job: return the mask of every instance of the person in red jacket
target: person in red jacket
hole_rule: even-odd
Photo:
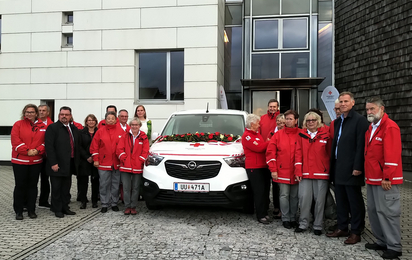
[[[257,219],[260,223],[269,224],[271,221],[267,213],[268,213],[270,186],[270,173],[266,165],[265,156],[266,149],[268,144],[259,133],[259,117],[253,114],[249,114],[246,119],[246,128],[242,137],[242,144],[245,156],[245,167],[252,189]]]
[[[117,107],[114,105],[108,105],[106,108],[106,113],[111,111],[115,113],[116,115],[117,111]],[[98,125],[98,129],[99,129],[106,125],[106,123],[105,119],[104,119],[100,121]],[[117,118],[116,120],[118,124],[119,120],[119,119]]]
[[[260,120],[260,124],[259,133],[261,134],[265,141],[269,141],[272,136],[271,133],[273,133],[277,125],[276,121],[277,117],[280,113],[279,108],[279,102],[275,99],[270,99],[268,102],[268,107],[267,114],[261,116]]]
[[[366,249],[381,250],[386,250],[382,256],[385,259],[398,259],[398,256],[402,256],[400,221],[400,217],[401,211],[399,185],[403,183],[403,176],[401,155],[402,149],[400,129],[396,123],[390,119],[384,111],[384,102],[378,97],[373,97],[366,100],[366,109],[368,121],[372,123],[367,131],[365,135],[365,147],[364,151],[365,161],[364,165],[367,188],[367,206],[369,219],[373,234],[377,239],[375,243],[369,243],[365,244]]]
[[[119,195],[120,173],[119,169],[120,163],[118,158],[116,155],[116,148],[120,138],[124,135],[124,131],[116,123],[116,113],[111,111],[106,113],[105,119],[106,123],[104,126],[97,131],[92,141],[90,148],[90,152],[93,158],[94,166],[98,168],[100,185],[100,198],[102,206],[101,212],[106,213],[110,204],[113,211],[119,211],[118,205]]]
[[[296,219],[296,215],[298,208],[298,183],[294,175],[295,148],[299,131],[300,130],[296,126],[299,116],[297,112],[293,110],[289,110],[284,113],[286,121],[286,127],[275,134],[271,139],[267,147],[266,158],[273,180],[279,184],[280,194],[280,209],[282,213],[282,221],[285,228],[290,229],[297,226]]]
[[[131,129],[122,136],[117,147],[116,154],[120,161],[121,180],[123,184],[125,209],[124,214],[127,215],[137,215],[136,208],[139,195],[139,189],[142,177],[144,163],[148,155],[149,149],[149,143],[147,135],[143,131],[139,131],[142,124],[138,118],[134,118],[129,123]]]
[[[43,154],[45,150],[44,139],[46,128],[42,121],[38,119],[38,109],[36,105],[32,104],[28,104],[23,108],[21,120],[18,121],[13,125],[11,133],[12,155],[11,161],[12,163],[15,181],[15,186],[13,196],[13,205],[16,216],[16,220],[23,220],[23,208],[27,202],[28,216],[31,218],[37,218],[35,211],[35,205],[38,191],[37,186],[43,159]]]
[[[46,165],[47,157],[45,153],[44,152],[43,157],[42,167],[40,175],[40,187],[39,204],[39,208],[50,208],[49,198],[50,192],[50,184],[49,177],[46,172]],[[50,113],[50,108],[47,104],[43,104],[38,106],[39,115],[39,119],[42,121],[46,128],[53,123],[52,119],[49,117]]]
[[[330,162],[331,142],[328,129],[324,128],[319,115],[312,110],[305,115],[303,123],[303,128],[300,132],[297,141],[295,156],[295,175],[299,183],[299,197],[300,211],[299,226],[294,231],[298,233],[304,232],[308,227],[310,219],[310,214],[313,198],[315,202],[314,211],[314,218],[313,227],[315,235],[321,235],[324,214],[326,195],[328,188],[329,170]]]

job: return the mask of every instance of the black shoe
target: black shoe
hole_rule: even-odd
[[[102,207],[101,209],[101,213],[106,213],[108,209],[106,208],[108,207]]]
[[[292,228],[296,228],[300,225],[295,221],[291,221],[293,222],[290,222],[290,224]]]
[[[383,253],[382,258],[387,259],[395,259],[399,257],[400,256],[402,256],[402,252],[400,252],[388,249],[389,250],[387,250]]]
[[[61,212],[55,212],[55,216],[59,218],[64,218],[64,214]]]
[[[48,202],[44,202],[40,203],[39,201],[39,206],[37,207],[42,208],[50,208],[51,206]]]
[[[35,212],[28,212],[28,214],[29,218],[33,219],[37,218],[37,216]]]
[[[120,210],[119,209],[118,206],[113,206],[111,209],[116,212]]]
[[[287,229],[291,229],[292,228],[291,223],[292,222],[286,221],[283,222],[283,227]]]
[[[314,234],[317,236],[320,236],[322,233],[322,231],[320,230],[314,230]]]
[[[97,202],[93,203],[92,204],[92,208],[97,208],[98,206]]]
[[[270,224],[270,221],[265,217],[263,218],[258,219],[258,223],[259,222],[263,224]]]
[[[16,220],[23,220],[23,214],[21,213],[16,213]]]
[[[87,205],[87,203],[86,202],[82,202],[80,208],[81,209],[86,209]]]
[[[298,227],[293,231],[296,233],[302,233],[306,231],[305,229],[302,229]]]
[[[366,243],[365,246],[365,248],[373,250],[386,250],[387,248],[386,244],[385,246],[378,245],[377,243]]]
[[[65,214],[68,215],[76,215],[76,213],[68,209],[61,212]]]

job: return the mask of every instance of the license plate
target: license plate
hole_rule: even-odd
[[[210,188],[209,187],[209,183],[184,183],[178,182],[180,183],[174,183],[174,191],[179,192],[209,192]]]

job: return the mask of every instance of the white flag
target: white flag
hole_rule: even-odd
[[[221,109],[228,109],[228,106],[226,97],[224,88],[221,84],[220,86],[220,96],[219,100],[220,98]]]
[[[330,86],[326,87],[322,93],[322,94],[321,98],[324,103],[325,106],[331,119],[334,120],[336,119],[336,114],[334,110],[335,106],[335,100],[339,97],[339,93],[337,89],[333,86]]]

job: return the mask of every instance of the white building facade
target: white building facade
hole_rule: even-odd
[[[127,109],[131,119],[137,105],[141,104],[145,106],[148,118],[152,120],[153,131],[159,131],[171,113],[180,110],[208,108],[219,108],[219,86],[224,84],[224,20],[225,0],[77,0],[0,0],[0,41],[1,45],[0,64],[0,109],[5,112],[0,121],[0,161],[9,161],[11,150],[9,131],[14,123],[20,118],[23,107],[28,103],[51,105],[53,112],[53,120],[57,120],[58,111],[61,106],[70,106],[76,122],[83,123],[88,114],[94,114],[100,121],[104,116],[106,106],[114,104],[118,109]]]

